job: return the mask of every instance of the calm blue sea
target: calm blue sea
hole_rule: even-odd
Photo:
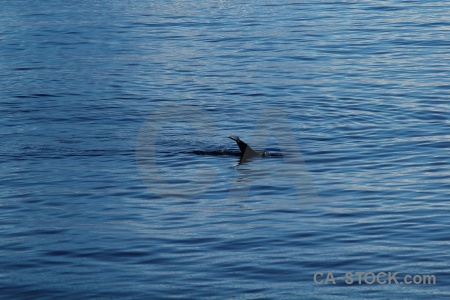
[[[11,0],[0,3],[0,299],[450,299],[450,4],[445,1],[337,1],[207,1],[157,0],[37,1]],[[206,154],[238,151],[237,145],[227,136],[238,136],[256,149],[280,154],[284,157],[266,157],[239,164],[238,156]],[[433,275],[437,284],[423,284],[423,275]],[[388,273],[399,273],[389,284]],[[402,280],[409,274],[411,285]]]

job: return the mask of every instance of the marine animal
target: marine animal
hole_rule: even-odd
[[[243,163],[254,157],[259,157],[276,156],[280,157],[283,155],[276,153],[278,154],[271,154],[267,152],[263,151],[256,151],[238,137],[228,137],[233,140],[237,143],[237,144],[241,152],[240,157],[240,163]]]
[[[239,147],[240,151],[219,150],[209,151],[197,151],[189,152],[194,154],[203,155],[231,155],[240,157],[239,164],[247,162],[253,158],[260,157],[282,157],[282,154],[278,153],[270,153],[263,151],[257,151],[252,148],[238,137],[228,137],[233,140],[234,140]]]

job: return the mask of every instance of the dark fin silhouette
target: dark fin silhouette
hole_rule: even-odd
[[[261,156],[262,154],[254,150],[247,144],[241,140],[240,141],[239,137],[228,137],[233,140],[237,143],[242,155],[255,156]]]
[[[247,144],[241,140],[237,137],[228,137],[233,140],[237,143],[237,144],[241,152],[240,164],[243,163],[247,162],[248,160],[252,158],[257,157],[267,156],[267,152],[258,152],[254,150]]]

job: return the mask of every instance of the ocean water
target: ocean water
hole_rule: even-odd
[[[450,103],[450,5],[444,1],[175,1],[124,1],[102,0],[85,2],[12,0],[2,2],[0,13],[0,200],[0,299],[449,299],[449,257],[450,235]],[[197,155],[202,151],[238,151],[230,136],[238,136],[254,148],[280,154],[284,157],[266,157],[239,164],[239,158],[231,155]],[[356,272],[398,272],[398,284],[373,282],[370,275],[359,284]],[[404,275],[435,275],[436,284],[403,284]],[[336,277],[352,272],[353,283],[325,281],[329,271]]]

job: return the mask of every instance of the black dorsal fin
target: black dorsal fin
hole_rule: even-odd
[[[240,149],[241,153],[241,156],[250,157],[257,156],[261,156],[261,154],[252,149],[249,145],[244,142],[237,137],[228,137],[231,139],[235,141]]]

